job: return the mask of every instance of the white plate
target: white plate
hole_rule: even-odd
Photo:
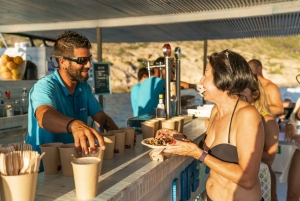
[[[149,147],[154,149],[161,148],[165,148],[170,146],[174,147],[178,147],[179,146],[168,145],[168,144],[164,146],[163,145],[161,146],[147,144],[146,141],[147,140],[154,139],[152,138],[147,138],[143,140],[142,139],[141,144],[142,144]]]

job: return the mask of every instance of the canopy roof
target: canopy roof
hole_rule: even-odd
[[[300,0],[187,0],[76,0],[30,0],[14,1],[0,0],[1,8],[0,33],[13,33],[24,34],[55,40],[59,34],[66,30],[74,30],[87,36],[93,42],[97,42],[97,34],[96,27],[102,28],[102,38],[103,42],[156,42],[171,41],[217,39],[226,39],[279,36],[299,35],[300,31]]]

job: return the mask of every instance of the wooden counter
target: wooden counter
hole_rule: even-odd
[[[166,161],[161,162],[151,161],[148,154],[152,149],[140,144],[143,135],[137,135],[137,144],[134,150],[126,150],[123,155],[116,156],[111,160],[104,160],[102,168],[102,173],[99,179],[98,190],[98,194],[93,200],[125,201],[144,200],[187,200],[181,197],[189,197],[194,200],[205,188],[205,184],[207,177],[206,166],[190,157],[186,157],[174,155]],[[47,175],[40,173],[38,177],[38,181],[35,201],[70,200],[76,200],[74,181],[73,177],[64,177],[61,173],[54,175]],[[191,140],[198,141],[201,134],[206,130],[204,126],[204,119],[197,118],[187,123],[184,128],[184,132]],[[190,176],[194,177],[188,174],[188,170],[192,167],[197,167],[195,177],[199,182],[198,186],[185,185],[181,185],[182,177],[188,175],[187,182],[191,182]],[[190,187],[187,189],[182,189],[182,187]]]

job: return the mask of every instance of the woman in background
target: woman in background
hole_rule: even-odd
[[[271,178],[271,201],[277,201],[276,186],[276,176],[273,171],[271,166],[275,158],[277,152],[279,133],[279,129],[277,121],[275,116],[271,114],[269,109],[264,90],[260,82],[258,80],[258,84],[254,84],[251,88],[246,88],[241,94],[240,98],[255,106],[255,107],[260,113],[262,117],[264,128],[265,138],[264,143],[264,147],[261,161],[268,166]],[[268,193],[263,192],[263,195],[267,195]]]

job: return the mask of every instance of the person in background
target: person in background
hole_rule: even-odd
[[[286,92],[284,95],[283,105],[284,109],[284,119],[289,119],[290,116],[294,108],[294,103],[292,102],[293,98],[293,94],[290,92]]]
[[[159,94],[164,94],[165,81],[164,79],[159,77],[160,76],[157,68],[156,68],[151,72],[153,72],[151,76],[143,81],[140,85],[139,94],[138,92],[137,107],[136,105],[137,111],[137,115],[150,114],[154,113],[154,109],[157,105],[159,100]],[[162,60],[158,59],[153,63],[156,64],[160,64],[158,63]]]
[[[264,142],[264,147],[261,162],[267,165],[270,173],[271,181],[271,196],[266,191],[265,196],[270,196],[272,201],[277,201],[276,186],[276,176],[272,169],[272,165],[274,161],[277,151],[279,134],[279,130],[277,122],[276,117],[271,114],[268,106],[267,101],[264,90],[262,86],[258,80],[258,84],[254,84],[251,88],[247,88],[242,92],[240,97],[249,103],[249,104],[254,105],[261,115],[264,128],[265,139]],[[265,183],[264,179],[267,178],[262,175],[262,191],[265,190],[264,187]],[[266,200],[270,197],[265,197]]]
[[[154,108],[156,108],[159,100],[159,94],[164,94],[165,80],[165,69],[163,68],[161,72],[158,68],[155,68],[151,70],[151,75],[149,79],[145,79],[140,85],[140,87],[137,104],[138,115],[149,114],[155,113],[154,112]],[[196,89],[197,84],[192,84],[185,82],[181,81],[180,84],[182,89],[192,88]],[[165,58],[163,57],[159,57],[154,61],[154,65],[165,64]]]
[[[284,111],[279,88],[272,82],[269,80],[263,77],[262,70],[262,65],[260,61],[256,59],[251,59],[253,60],[248,61],[248,63],[253,73],[257,75],[259,80],[261,83],[263,87],[266,94],[267,99],[270,110],[272,114],[278,117],[283,114]]]
[[[149,78],[149,76],[147,68],[143,67],[138,70],[138,83],[132,87],[131,94],[131,103],[133,111],[133,115],[134,117],[138,116],[138,109],[137,105],[139,92],[140,86],[143,81],[148,78]]]
[[[105,145],[102,136],[93,128],[87,125],[88,115],[102,127],[109,125],[111,129],[119,129],[114,121],[104,112],[95,98],[92,92],[90,85],[86,82],[89,77],[89,71],[91,67],[91,52],[90,54],[91,45],[88,39],[84,36],[72,31],[67,31],[60,35],[54,45],[54,54],[52,57],[56,59],[58,66],[54,73],[41,79],[36,82],[30,91],[29,96],[28,125],[28,133],[26,139],[26,143],[31,144],[33,149],[40,152],[39,145],[52,142],[75,143],[76,150],[80,153],[88,154],[89,152],[87,145],[88,140],[91,152],[96,154],[96,139],[101,148],[105,150]]]
[[[206,183],[207,200],[217,200],[256,201],[263,200],[261,192],[260,182],[258,176],[264,144],[264,131],[262,121],[259,112],[255,108],[245,101],[239,99],[239,95],[243,90],[252,86],[255,79],[247,62],[242,56],[234,52],[227,50],[218,53],[214,53],[208,57],[209,61],[206,67],[205,74],[200,81],[204,89],[204,99],[216,103],[212,109],[210,119],[207,130],[199,144],[199,146],[192,142],[185,142],[171,137],[174,134],[179,134],[176,131],[163,129],[158,131],[156,135],[161,135],[170,136],[174,146],[168,146],[163,152],[193,157],[205,163],[210,169],[209,177]]]
[[[296,148],[291,160],[288,176],[287,183],[288,183],[287,188],[287,201],[299,201],[300,197],[300,189],[299,191],[300,183],[300,149]],[[294,140],[298,143],[300,143],[300,135],[295,135],[296,131],[296,128],[297,124],[300,124],[300,99],[299,97],[295,105],[294,109],[289,118],[289,122],[287,124],[285,128],[285,137],[288,141],[292,141]]]

